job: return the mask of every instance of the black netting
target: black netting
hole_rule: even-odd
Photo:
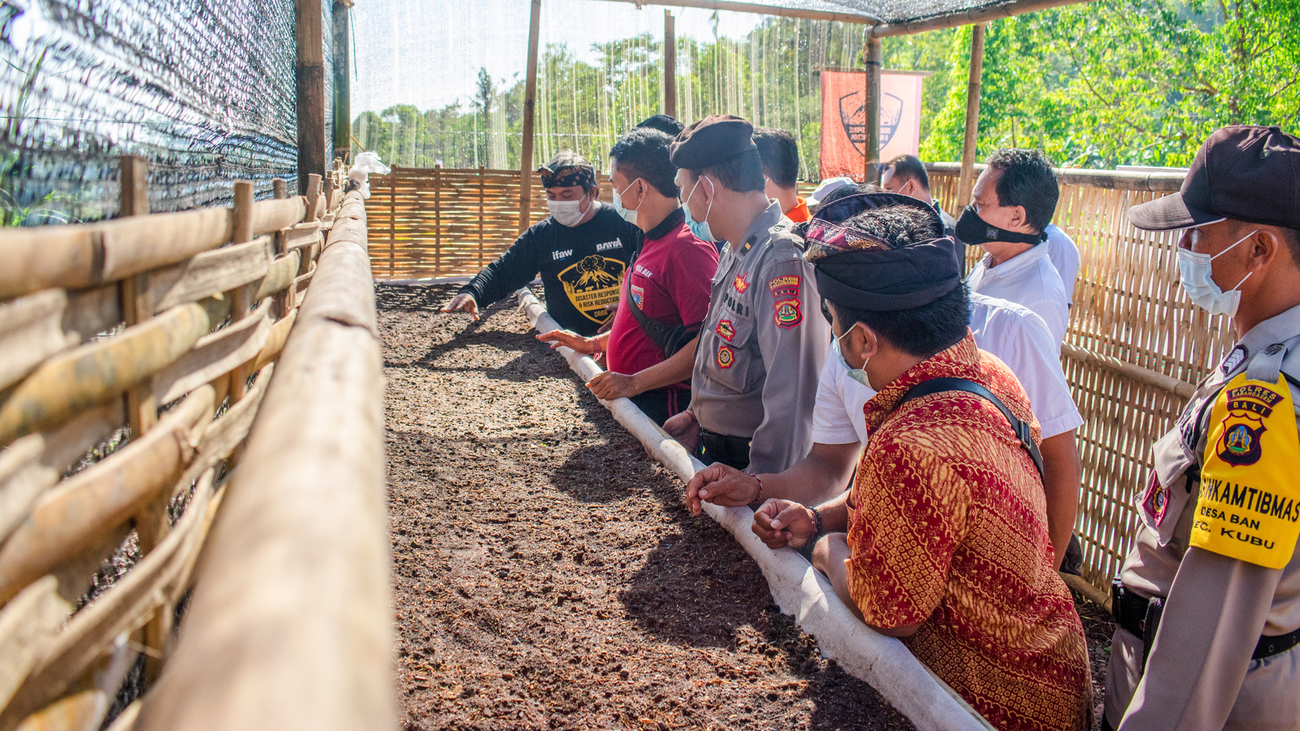
[[[137,154],[150,160],[150,210],[167,211],[228,203],[234,179],[254,179],[259,198],[270,194],[272,177],[296,180],[294,0],[0,0],[0,109],[6,118],[0,131],[1,181],[5,225],[31,225],[62,221],[89,221],[113,216],[118,210],[118,155]],[[325,97],[332,106],[332,82],[327,72]],[[331,27],[330,1],[325,3],[325,28]],[[328,63],[331,34],[324,33]]]
[[[971,10],[1007,4],[1005,0],[769,0],[746,0],[746,4],[782,8],[850,14],[887,23],[899,23],[962,13]]]

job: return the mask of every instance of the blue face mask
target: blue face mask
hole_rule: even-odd
[[[848,335],[852,328],[843,334],[835,339],[835,347],[836,353],[840,359],[849,377],[868,388],[872,388],[868,380],[865,370],[861,368],[855,369],[848,363],[843,354],[841,348],[841,339]],[[865,368],[866,361],[862,364]]]
[[[613,204],[618,213],[629,223],[636,224],[637,212],[641,204],[639,204],[637,209],[626,209],[622,203],[620,191],[614,190],[613,195]],[[624,189],[623,193],[627,192],[639,179],[631,181]]]
[[[706,212],[705,220],[701,222],[695,221],[690,211],[689,202],[701,180],[708,180],[702,177],[696,180],[697,182],[683,204],[685,211],[685,220],[692,233],[698,238],[704,241],[711,242],[716,241],[712,233],[707,220],[708,216],[711,211],[712,200]],[[713,190],[713,183],[709,181],[710,190]]]
[[[1239,306],[1241,294],[1240,287],[1253,272],[1248,273],[1233,289],[1225,292],[1212,279],[1212,261],[1257,233],[1257,229],[1214,256],[1202,253],[1198,253],[1180,247],[1176,252],[1180,273],[1180,283],[1192,302],[1206,310],[1211,314],[1223,314],[1233,318]]]

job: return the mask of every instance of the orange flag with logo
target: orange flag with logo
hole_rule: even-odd
[[[865,71],[822,71],[821,169],[821,179],[845,175],[861,183],[864,174],[866,133],[864,96],[865,92]],[[882,72],[882,97],[880,121],[880,161],[886,161],[903,154],[918,155],[923,75],[903,72]]]

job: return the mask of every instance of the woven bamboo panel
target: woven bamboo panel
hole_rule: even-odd
[[[1078,431],[1080,457],[1083,464],[1083,485],[1076,529],[1084,547],[1084,577],[1101,589],[1118,572],[1129,549],[1138,520],[1133,498],[1150,477],[1152,443],[1173,425],[1186,400],[1172,390],[1178,382],[1184,394],[1216,364],[1234,341],[1227,318],[1212,317],[1189,302],[1180,290],[1175,259],[1177,234],[1140,232],[1128,222],[1127,209],[1162,193],[1063,184],[1054,222],[1074,239],[1080,250],[1081,261],[1062,364],[1085,423]],[[939,201],[956,201],[956,175],[931,172],[932,190]],[[970,261],[983,252],[972,247]]]
[[[370,249],[373,275],[378,281],[473,275],[508,249],[519,235],[520,175],[518,171],[479,169],[424,169],[394,167],[391,175],[370,177],[371,198],[365,203],[370,223]],[[537,176],[533,177],[529,226],[547,217],[545,190]],[[601,200],[613,200],[607,183],[602,183]]]

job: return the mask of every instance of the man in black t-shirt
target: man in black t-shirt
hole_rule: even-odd
[[[614,314],[607,305],[617,305],[623,272],[641,242],[642,231],[619,215],[613,207],[599,202],[594,167],[574,152],[562,151],[539,169],[551,215],[524,232],[507,251],[466,284],[441,311],[466,311],[477,319],[479,309],[504,298],[540,274],[549,313],[562,328],[590,337]]]

